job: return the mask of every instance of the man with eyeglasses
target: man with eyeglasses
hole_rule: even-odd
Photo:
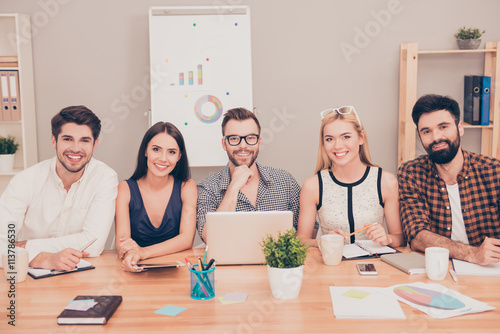
[[[243,108],[235,108],[227,111],[222,122],[222,147],[227,153],[229,160],[228,165],[223,169],[206,177],[198,185],[197,222],[197,228],[201,238],[205,241],[205,216],[209,212],[260,211],[292,211],[294,215],[294,226],[297,227],[299,208],[300,187],[294,177],[289,173],[283,170],[261,165],[256,162],[261,142],[260,132],[261,128],[258,120],[253,113]]]
[[[423,251],[428,247],[435,246],[448,248],[450,257],[482,265],[500,262],[500,160],[467,151],[461,148],[460,139],[464,132],[464,128],[460,118],[460,111],[457,101],[444,96],[434,95],[424,95],[416,103],[412,112],[412,117],[418,131],[419,138],[428,154],[402,164],[398,171],[400,208],[401,217],[404,233],[412,249]]]

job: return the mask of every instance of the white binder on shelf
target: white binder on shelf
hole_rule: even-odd
[[[8,81],[8,71],[0,71],[0,79],[1,91],[2,97],[1,95],[2,105],[2,120],[5,121],[10,121],[11,119],[10,102],[10,97]]]
[[[21,111],[19,91],[19,80],[18,71],[8,71],[9,80],[10,100],[10,105],[11,121],[21,121]]]
[[[0,122],[3,121],[3,115],[4,105],[3,100],[2,85],[0,80]]]

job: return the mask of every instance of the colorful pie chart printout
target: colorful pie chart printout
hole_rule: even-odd
[[[195,114],[198,119],[202,122],[207,124],[216,122],[220,118],[222,114],[223,108],[221,101],[216,97],[212,95],[207,95],[199,98],[196,103],[194,109]],[[215,107],[215,113],[207,115],[203,113],[202,108],[207,103],[212,103]]]
[[[449,310],[453,310],[461,308],[465,306],[461,301],[449,295],[436,291],[412,286],[406,285],[401,286],[397,287],[392,290],[400,297],[410,302],[420,305]]]

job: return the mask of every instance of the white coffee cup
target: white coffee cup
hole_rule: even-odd
[[[443,280],[445,278],[448,271],[449,263],[449,250],[445,248],[439,247],[429,247],[425,249],[425,256],[426,272],[429,279],[439,281]]]
[[[7,251],[3,253],[1,257],[2,263],[7,280],[11,281],[11,283],[16,283],[24,281],[26,279],[29,265],[29,254],[28,250],[19,247],[15,247],[11,252]]]
[[[321,236],[318,242],[318,246],[322,254],[323,259],[326,265],[337,265],[341,262],[343,254],[344,239],[341,235],[335,234],[329,234]]]

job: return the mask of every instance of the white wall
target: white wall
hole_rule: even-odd
[[[301,184],[313,171],[316,159],[320,110],[334,106],[354,104],[366,126],[373,160],[387,170],[395,173],[397,166],[397,148],[399,45],[403,42],[418,42],[421,49],[437,49],[456,48],[453,35],[459,26],[476,26],[487,31],[483,39],[494,41],[500,40],[498,17],[500,1],[472,1],[463,0],[431,1],[364,0],[354,1],[310,1],[288,0],[256,1],[221,0],[203,1],[45,0],[33,1],[1,0],[0,12],[22,12],[32,15],[36,102],[40,160],[53,156],[49,140],[51,117],[66,105],[84,104],[95,111],[104,122],[104,129],[96,157],[106,162],[119,173],[120,180],[129,177],[135,166],[137,148],[148,124],[145,114],[150,106],[148,86],[149,74],[148,7],[160,5],[250,5],[252,18],[252,43],[254,99],[262,125],[265,129],[260,159],[262,163],[288,169]],[[421,59],[419,94],[430,92],[450,94],[462,101],[462,74],[482,74],[482,56],[459,57],[447,55]],[[197,168],[193,171],[195,182],[218,168]],[[479,142],[478,134],[468,130],[468,147],[477,150]],[[347,57],[341,48],[349,45],[358,50]],[[371,36],[363,40],[358,32],[367,30]]]
[[[120,179],[127,179],[135,168],[137,148],[148,126],[146,114],[150,107],[149,76],[148,7],[170,5],[249,5],[251,9],[254,104],[263,128],[263,145],[259,158],[262,163],[289,170],[301,183],[313,173],[316,161],[320,111],[333,106],[354,105],[366,127],[373,161],[394,174],[397,169],[398,98],[399,80],[399,44],[406,42],[418,42],[421,49],[443,49],[456,48],[453,35],[460,26],[476,26],[487,31],[482,40],[500,41],[498,18],[500,2],[493,0],[420,1],[394,0],[301,0],[240,1],[236,0],[187,1],[87,0],[41,0],[35,1],[1,0],[0,13],[18,12],[31,14],[32,20],[39,159],[44,160],[54,155],[50,142],[50,120],[61,108],[82,103],[97,113],[103,122],[103,131],[96,157],[116,169]],[[482,55],[420,56],[418,93],[449,94],[461,102],[463,98],[463,74],[482,74]],[[478,130],[467,130],[464,147],[478,151],[480,138]],[[196,182],[220,168],[193,168],[193,177]]]

